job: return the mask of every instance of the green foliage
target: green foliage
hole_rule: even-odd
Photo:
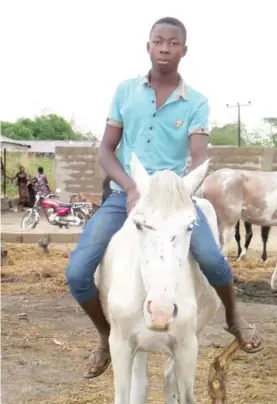
[[[24,140],[29,140],[33,139],[33,135],[31,130],[27,127],[23,125],[18,122],[15,123],[3,122],[1,124],[1,129],[2,135],[3,135],[9,138],[17,140],[26,139]]]
[[[241,146],[248,147],[277,147],[277,118],[273,117],[268,118],[264,118],[261,123],[261,126],[257,128],[252,132],[248,132],[244,124],[241,122]],[[221,146],[225,145],[228,146],[238,146],[238,125],[235,123],[230,123],[223,126],[219,126],[214,122],[211,132],[210,137],[210,141],[212,145],[216,145]]]
[[[48,179],[49,185],[51,189],[55,190],[55,159],[51,159],[47,157],[38,157],[31,153],[25,152],[7,152],[6,172],[9,178],[13,178],[19,170],[19,168],[21,165],[25,167],[26,172],[28,176],[32,177],[36,175],[38,166],[44,167],[44,172]],[[12,181],[7,178],[7,195],[10,197],[14,197],[18,196],[18,190],[15,181]],[[3,176],[1,183],[3,189]],[[3,193],[2,189],[1,192]],[[3,160],[3,154],[2,157]]]
[[[2,135],[17,140],[80,140],[80,134],[74,131],[71,125],[62,117],[55,114],[37,116],[34,120],[27,118],[22,118],[18,120],[14,123],[8,122],[2,122],[1,127],[2,131]]]
[[[277,128],[277,117],[267,117],[263,119],[265,123],[267,123],[274,127],[276,130]]]
[[[210,141],[212,145],[217,145],[224,146],[222,145],[237,146],[238,144],[238,125],[236,124],[230,123],[223,126],[214,126],[211,131],[210,137]],[[242,123],[241,126],[241,143],[242,147],[245,143],[244,138],[246,131],[245,127]]]
[[[270,127],[270,138],[272,143],[274,147],[277,147],[277,117],[267,117],[263,119],[264,123],[268,124]]]

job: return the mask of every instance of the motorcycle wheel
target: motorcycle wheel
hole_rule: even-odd
[[[80,219],[80,223],[78,227],[82,229],[84,228],[88,220],[88,216],[86,214],[82,209],[77,209],[79,210],[75,210],[75,216],[79,218]]]
[[[26,211],[21,220],[21,228],[26,229],[33,229],[37,226],[38,222],[37,216],[35,211],[32,209]]]

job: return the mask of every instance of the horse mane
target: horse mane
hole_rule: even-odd
[[[193,211],[194,209],[190,196],[181,178],[177,176],[174,172],[167,170],[155,172],[150,178],[150,184],[149,189],[145,196],[142,199],[143,207],[147,210],[155,211],[159,210],[163,217],[167,217],[173,213],[176,213],[184,210]]]

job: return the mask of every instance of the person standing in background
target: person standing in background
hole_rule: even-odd
[[[38,171],[37,175],[33,178],[32,182],[34,185],[34,187],[36,192],[40,192],[45,195],[47,195],[50,191],[47,178],[45,174],[44,175],[44,171],[43,167],[38,167]]]
[[[14,177],[10,178],[12,181],[16,179],[17,180],[17,184],[19,197],[18,211],[22,210],[22,209],[28,205],[29,197],[29,193],[27,183],[28,185],[28,177],[26,172],[24,166],[20,166],[19,171]]]

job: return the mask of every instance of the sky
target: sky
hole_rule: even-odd
[[[1,27],[2,51],[0,99],[2,120],[14,121],[21,117],[31,117],[44,113],[57,113],[69,120],[74,119],[78,129],[91,132],[101,137],[104,130],[106,117],[113,94],[120,81],[148,73],[150,66],[146,46],[151,26],[159,17],[170,16],[182,19],[188,31],[188,54],[181,62],[179,70],[186,83],[208,97],[211,109],[210,120],[222,124],[235,121],[237,112],[236,108],[227,109],[225,104],[247,103],[251,100],[251,106],[241,109],[242,120],[250,128],[257,126],[264,116],[277,116],[277,59],[276,46],[277,30],[275,0],[140,0],[109,0],[103,1],[79,0],[1,0]]]

